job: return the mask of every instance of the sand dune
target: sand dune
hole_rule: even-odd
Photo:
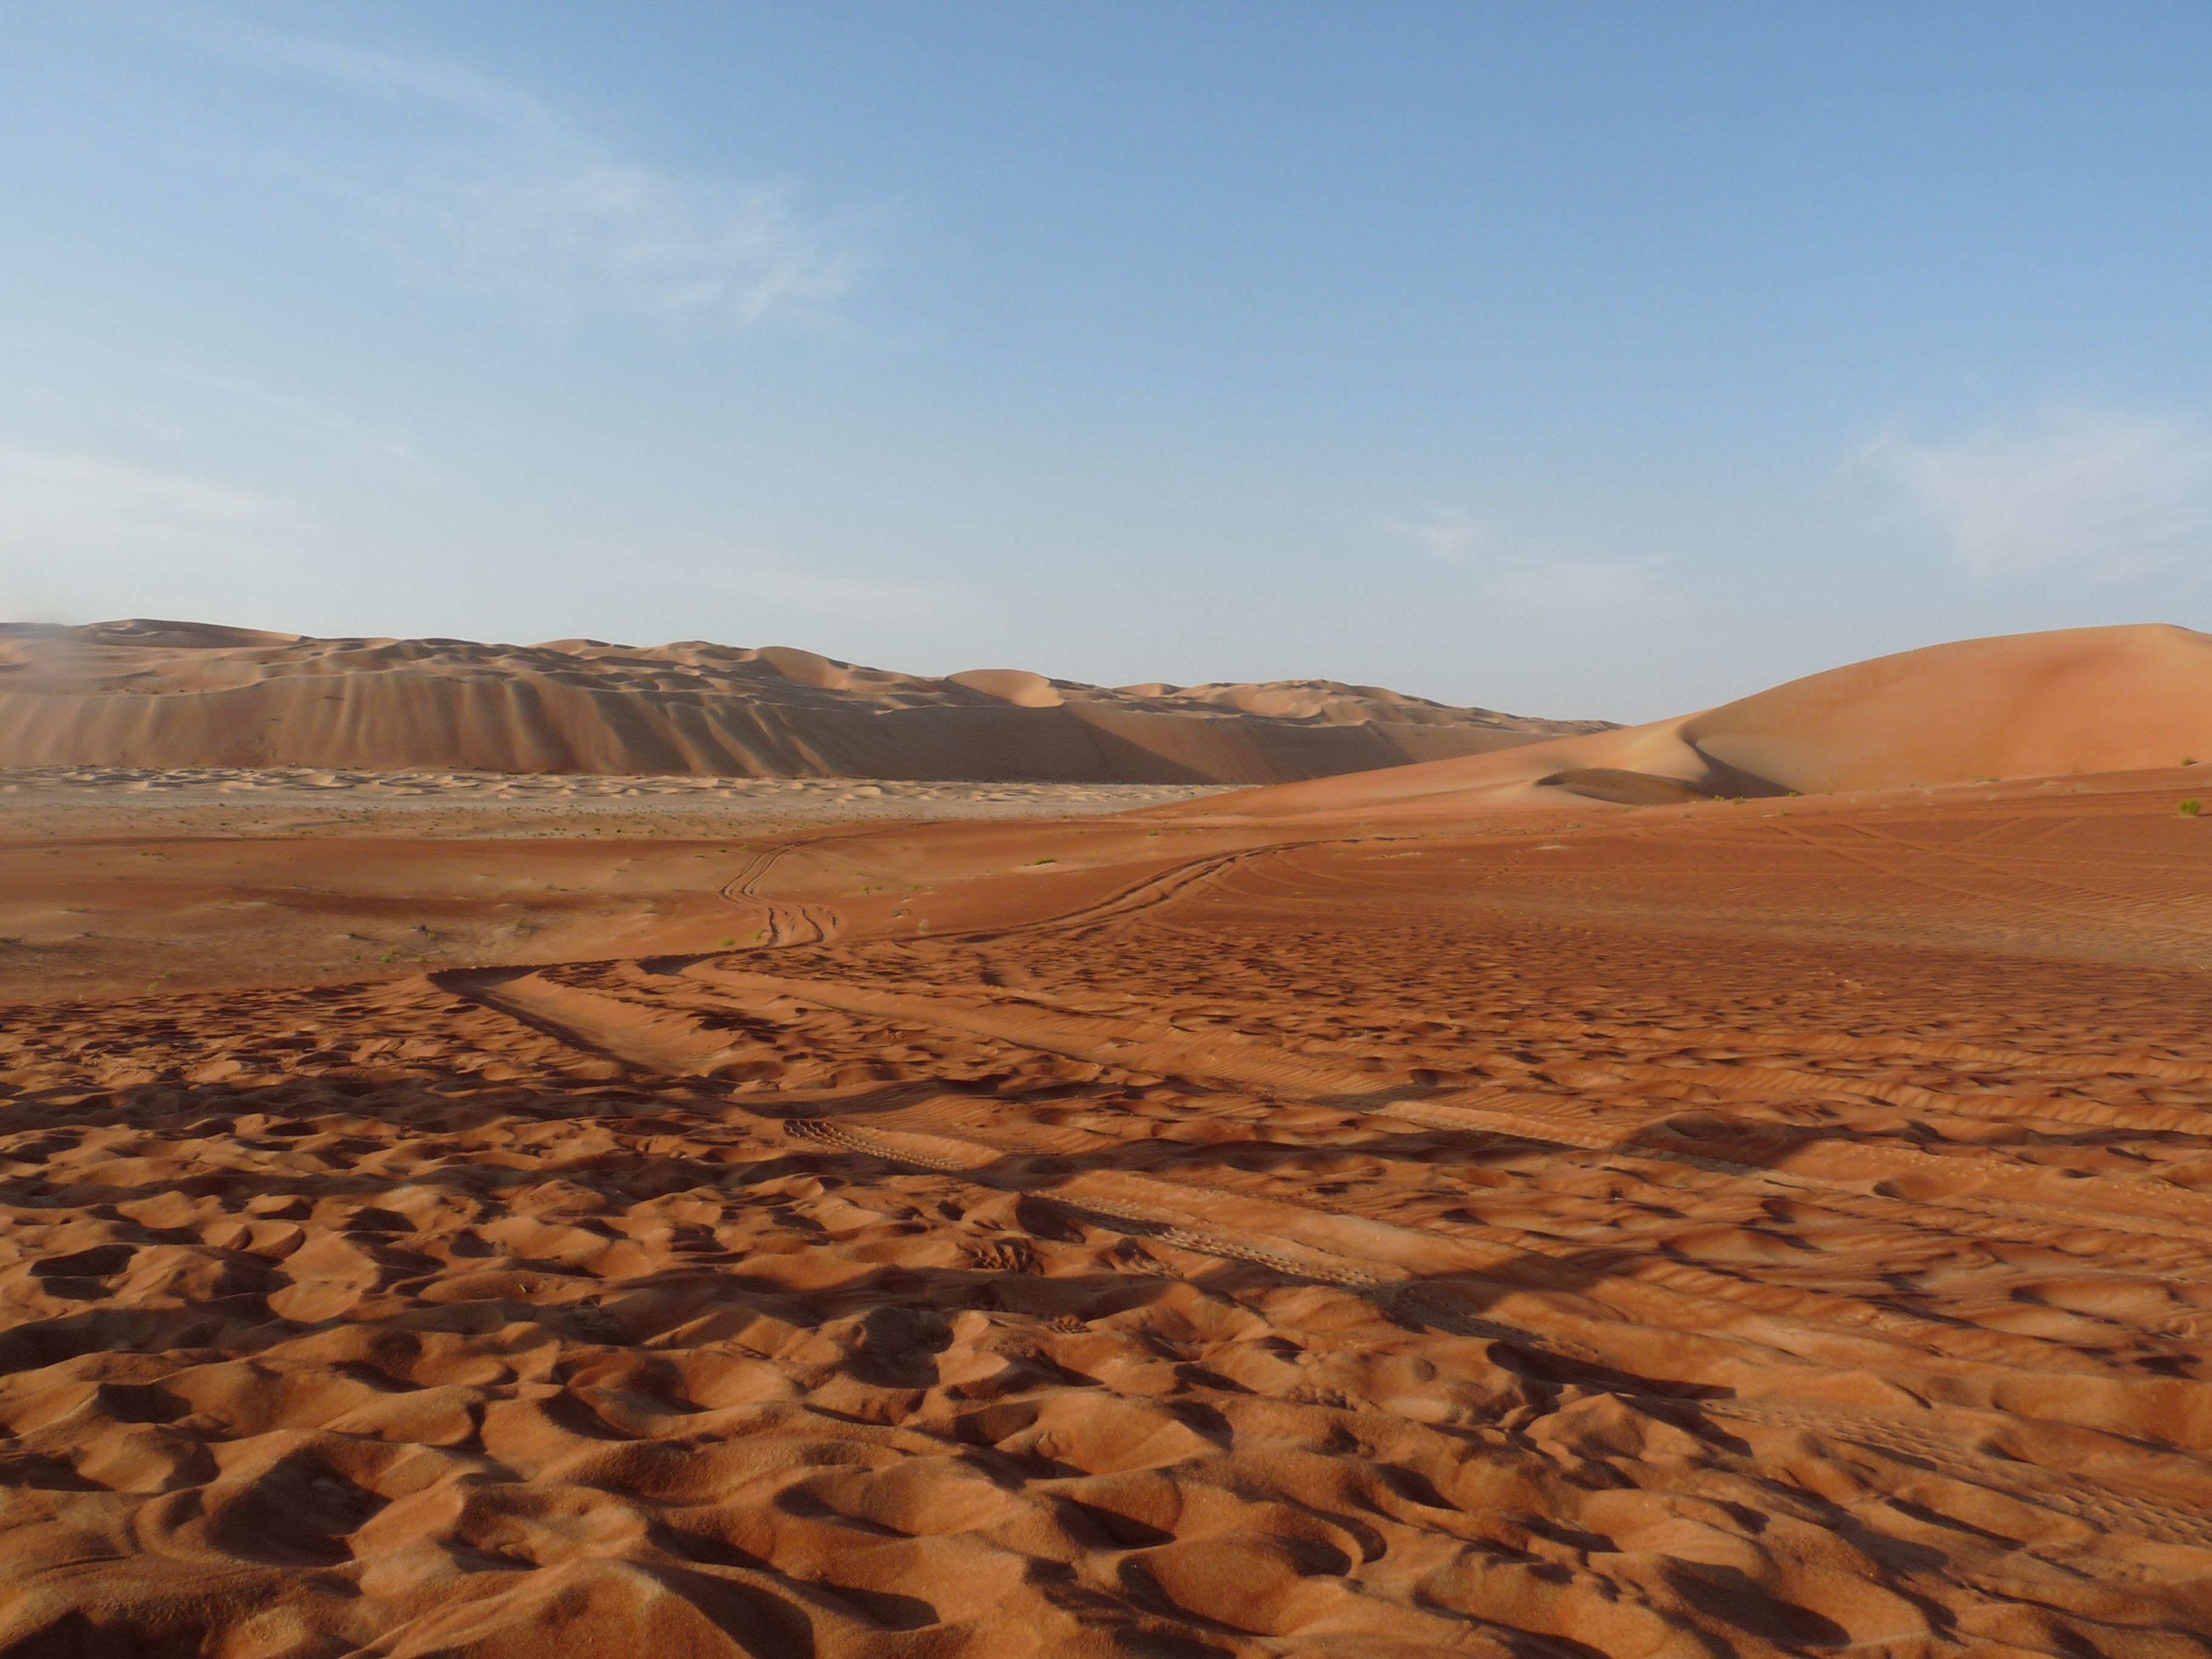
[[[2212,636],[2170,625],[2135,625],[1995,637],[1928,647],[1822,672],[1690,716],[1544,742],[1487,756],[1449,760],[1235,796],[1192,810],[1259,817],[1388,811],[1416,816],[1568,796],[1626,805],[2151,769],[2212,759]]]
[[[137,621],[78,628],[0,627],[0,767],[274,768],[1107,782],[1265,784],[1488,751],[1603,724],[1528,720],[1329,682],[1106,689],[1007,669],[932,678],[860,666],[785,647],[744,649],[692,641],[643,650],[580,639],[519,647],[442,640],[318,639],[187,623]]]

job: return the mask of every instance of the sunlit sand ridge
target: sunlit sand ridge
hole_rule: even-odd
[[[324,639],[143,619],[77,629],[0,625],[0,766],[269,769],[1178,783],[1264,784],[1498,749],[1602,724],[1526,719],[1328,682],[1100,688],[1011,669],[933,678],[866,668],[787,647],[739,648],[694,641],[644,649],[580,640],[520,647],[449,640]]]
[[[3,795],[0,1342],[0,1651],[264,1655],[2194,1655],[2212,1645],[2212,822],[2184,810],[2211,781],[2212,641],[2150,629],[1982,642],[1809,681],[1685,720],[1480,758],[1091,817],[771,823],[718,802],[581,809],[482,799],[404,811],[248,792],[199,802],[54,781]],[[65,912],[90,942],[37,931]]]

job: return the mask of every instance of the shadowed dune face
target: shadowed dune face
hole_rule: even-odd
[[[1533,720],[1328,683],[1109,690],[1013,670],[976,671],[940,680],[864,667],[786,647],[746,649],[690,642],[645,650],[580,639],[523,647],[441,640],[314,639],[180,623],[132,622],[76,629],[0,627],[0,766],[270,767],[1206,784],[1264,784],[1486,751],[1603,724]]]
[[[1219,1656],[2205,1655],[2212,1643],[2212,944],[2211,824],[2179,815],[2171,778],[1920,797],[1533,811],[1348,838],[1153,814],[1085,822],[818,825],[772,844],[620,836],[521,842],[446,828],[409,848],[392,821],[262,835],[93,814],[61,854],[75,901],[143,917],[137,956],[77,991],[0,1012],[0,1652],[325,1656]],[[562,948],[533,960],[406,959],[343,982],[303,983],[290,932],[307,915],[347,926],[409,896],[556,921]],[[233,964],[222,991],[145,988],[207,943]],[[672,929],[744,933],[750,948],[612,932],[641,898]],[[263,908],[218,916],[246,882]]]
[[[1196,810],[1249,817],[1457,813],[1560,795],[1630,806],[1686,798],[1747,798],[2165,769],[2212,757],[2212,636],[2175,627],[2148,624],[2009,636],[1936,646],[1815,675],[1688,717],[1556,739],[1503,753],[1411,766],[1376,775],[1323,780],[1213,804]]]

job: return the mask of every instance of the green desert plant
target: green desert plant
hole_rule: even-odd
[[[2196,798],[2190,798],[2180,801],[2178,810],[2182,816],[2194,817],[2198,817],[2202,811],[2202,801]]]

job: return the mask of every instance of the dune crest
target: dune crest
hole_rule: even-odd
[[[1106,689],[1011,669],[976,670],[939,679],[848,664],[793,647],[741,648],[693,641],[644,649],[578,638],[525,647],[441,639],[316,638],[185,623],[137,620],[76,628],[0,625],[0,767],[319,767],[357,769],[1263,785],[1490,751],[1604,726],[1527,719],[1329,682]]]
[[[1567,797],[1627,805],[2151,769],[2212,758],[2212,635],[2166,624],[2142,624],[2001,636],[1934,646],[1827,671],[1686,717],[1559,738],[1489,755],[1441,760],[1375,774],[1294,784],[1193,809],[1258,817],[1387,810],[1416,816]]]

